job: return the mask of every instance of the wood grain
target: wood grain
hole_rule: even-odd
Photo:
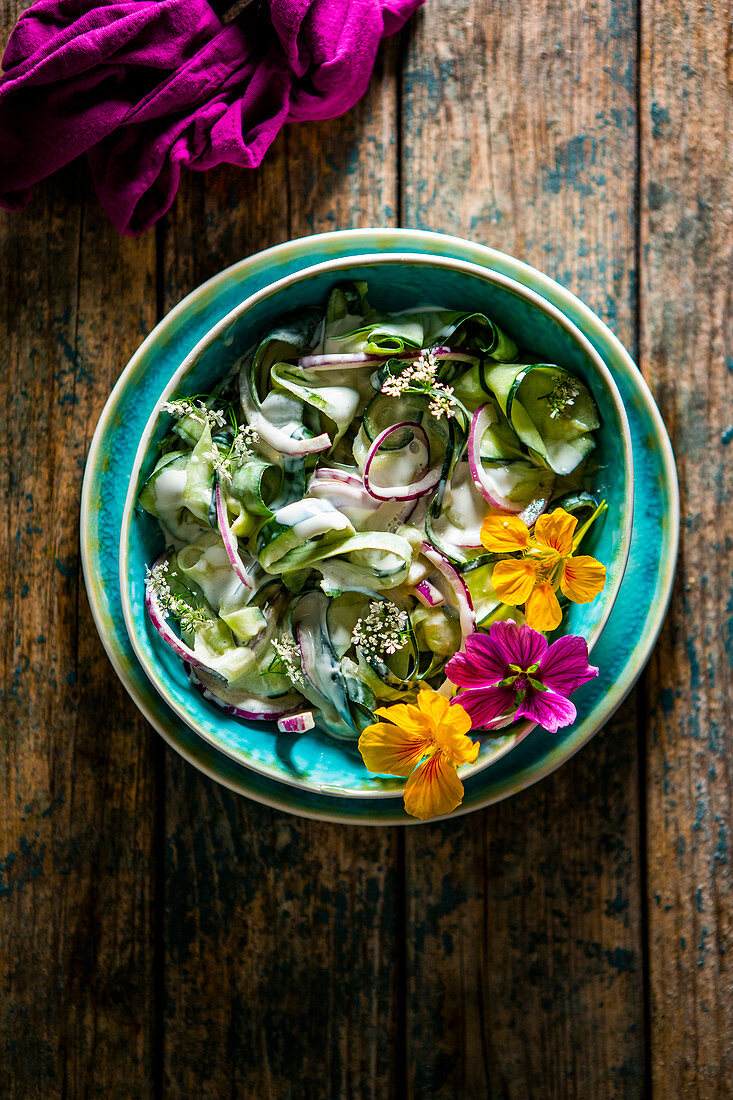
[[[379,1098],[395,1095],[400,1050],[396,1038],[396,831],[347,828],[304,821],[255,805],[219,788],[168,752],[166,766],[165,1093],[172,1096],[327,1097]],[[288,129],[260,170],[249,174],[225,170],[187,179],[164,229],[166,310],[202,279],[241,257],[294,235],[394,220],[396,196],[394,47],[385,52],[366,100],[346,119]]]
[[[385,46],[367,98],[343,119],[289,128],[256,173],[224,168],[186,177],[169,217],[139,241],[120,239],[104,218],[80,164],[39,188],[28,212],[0,219],[3,260],[0,490],[3,494],[0,685],[0,1095],[16,1100],[57,1097],[421,1098],[721,1098],[733,1095],[733,1003],[729,833],[731,814],[731,393],[731,35],[729,3],[649,0],[538,1],[431,0],[403,35]],[[162,744],[129,702],[98,642],[80,579],[77,528],[82,469],[94,424],[123,364],[157,318],[200,282],[246,254],[306,232],[398,223],[456,232],[508,251],[557,277],[605,318],[639,359],[672,433],[682,485],[682,552],[671,612],[642,687],[603,732],[562,770],[511,801],[466,818],[405,831],[346,828],[298,820],[235,797],[196,772]],[[0,40],[26,5],[13,0],[0,10]]]
[[[85,171],[73,167],[50,185],[39,187],[30,210],[2,220],[4,352],[0,380],[3,450],[0,487],[6,510],[0,533],[3,579],[0,809],[0,1095],[20,1098],[89,1095],[136,1097],[151,1094],[155,1009],[153,979],[155,780],[154,738],[125,694],[99,644],[83,590],[78,553],[79,496],[86,452],[97,417],[123,365],[154,320],[154,250],[149,242],[121,241],[93,202],[85,202]]]
[[[612,1097],[642,1095],[645,1074],[643,964],[639,869],[638,756],[634,700],[597,738],[557,774],[511,801],[467,818],[407,834],[408,1066],[410,1096]],[[634,333],[635,12],[628,4],[567,5],[554,2],[485,5],[466,1],[427,6],[406,60],[403,93],[403,219],[406,224],[455,232],[503,249],[552,274],[594,307],[629,346]]]
[[[730,139],[732,108],[730,4],[692,5],[648,0],[643,9],[642,39],[641,172],[642,250],[645,266],[641,287],[642,364],[670,429],[680,477],[683,515],[680,561],[671,612],[648,673],[647,726],[648,897],[651,994],[651,1052],[654,1094],[712,1098],[733,1096],[733,979],[731,971],[732,918],[729,834],[733,801],[731,778],[731,625],[733,557],[732,499],[733,369],[731,254],[733,249],[733,162]]]

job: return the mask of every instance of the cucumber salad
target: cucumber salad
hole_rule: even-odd
[[[497,556],[483,547],[480,533],[487,516],[518,516],[530,529],[541,514],[557,504],[583,522],[599,510],[585,488],[600,418],[584,382],[561,367],[531,358],[487,316],[429,306],[394,314],[370,308],[366,283],[354,283],[333,290],[326,304],[286,319],[240,360],[211,394],[173,397],[160,407],[171,423],[154,470],[139,495],[139,506],[157,519],[166,549],[146,574],[146,608],[158,634],[186,664],[190,678],[205,697],[244,720],[276,721],[282,731],[299,732],[316,726],[335,737],[355,743],[379,706],[414,701],[421,685],[450,693],[443,667],[471,635],[505,619],[524,620],[518,608],[502,602],[490,583]]]

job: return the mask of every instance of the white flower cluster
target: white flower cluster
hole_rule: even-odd
[[[163,616],[167,619],[171,615],[178,618],[183,629],[190,632],[194,632],[196,627],[207,621],[207,617],[203,610],[192,607],[183,600],[173,595],[168,582],[169,562],[165,561],[155,566],[151,569],[146,569],[146,584],[152,588]]]
[[[219,476],[219,478],[227,483],[231,483],[232,479],[232,474],[230,468],[230,456],[222,454],[217,444],[213,441],[211,450],[206,452],[203,457],[211,461],[213,467]]]
[[[169,586],[167,576],[170,564],[166,561],[155,566],[151,569],[147,567],[145,577],[147,586],[151,587],[156,597],[161,610],[166,613],[171,609],[175,598],[174,598]]]
[[[253,447],[259,442],[260,438],[256,430],[247,425],[243,425],[238,428],[234,438],[231,451],[231,455],[237,460],[241,462],[248,453],[251,453]]]
[[[575,404],[575,398],[579,396],[580,391],[578,386],[573,379],[557,375],[553,380],[555,388],[546,396],[550,409],[550,418],[554,419],[560,416],[570,416],[569,409]]]
[[[201,608],[194,608],[186,604],[182,601],[178,601],[177,615],[181,626],[187,632],[194,633],[197,627],[202,625],[208,621],[206,614]]]
[[[355,625],[351,640],[362,652],[367,662],[373,664],[384,659],[386,655],[392,654],[403,648],[407,641],[406,629],[408,621],[407,613],[391,602],[371,601],[368,616],[359,619]]]
[[[273,639],[272,645],[285,669],[285,674],[293,684],[304,684],[304,678],[300,663],[300,651],[292,638],[287,635],[283,635],[278,639]]]
[[[214,442],[210,451],[206,452],[204,457],[210,460],[220,479],[228,484],[232,482],[231,462],[234,461],[241,464],[247,454],[251,454],[251,448],[260,440],[257,432],[248,426],[244,425],[237,430],[231,448],[227,454],[223,454],[218,445]]]
[[[400,375],[387,377],[380,391],[388,396],[399,397],[408,389],[422,391],[431,394],[429,409],[432,416],[438,420],[445,416],[449,418],[455,415],[455,405],[452,387],[447,386],[437,380],[436,376],[439,364],[433,349],[423,349],[417,359],[403,369]]]
[[[453,388],[444,385],[440,383],[435,383],[433,390],[432,399],[429,405],[429,411],[436,420],[440,420],[443,415],[448,419],[455,415],[455,403],[453,395]]]
[[[225,427],[227,423],[223,411],[208,409],[202,401],[198,400],[194,403],[184,399],[176,399],[162,403],[162,409],[180,419],[188,417],[204,425],[208,423],[211,428],[218,427]]]

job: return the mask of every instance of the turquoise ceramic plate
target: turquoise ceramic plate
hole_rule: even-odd
[[[577,693],[578,721],[558,737],[535,729],[509,755],[467,779],[463,813],[509,796],[548,774],[576,752],[611,715],[637,679],[658,635],[668,603],[676,559],[679,519],[679,500],[672,452],[659,413],[641,376],[616,338],[590,310],[555,282],[509,256],[452,237],[414,231],[362,230],[313,237],[279,246],[237,264],[198,289],[165,318],[131,360],[108,401],[92,441],[82,494],[82,554],[90,604],[103,642],[118,674],[142,712],[179,753],[208,775],[232,789],[277,808],[324,820],[378,824],[415,823],[403,813],[399,795],[375,801],[359,797],[340,797],[287,785],[244,767],[197,736],[161,701],[136,659],[125,630],[118,578],[118,546],[125,492],[132,472],[136,443],[145,428],[147,397],[156,398],[171,375],[171,363],[180,364],[203,335],[245,298],[279,277],[329,258],[384,251],[450,255],[489,267],[533,289],[574,321],[610,368],[626,407],[634,452],[636,517],[626,575],[612,613],[593,654],[601,675]]]
[[[212,389],[240,357],[287,313],[325,301],[334,285],[361,279],[369,284],[370,302],[378,308],[405,309],[426,302],[487,313],[525,348],[533,350],[541,359],[562,365],[587,382],[601,414],[592,490],[608,502],[611,521],[595,525],[583,549],[607,564],[607,583],[601,596],[590,604],[569,606],[562,631],[585,636],[591,649],[603,629],[619,591],[630,543],[633,509],[633,464],[629,428],[620,395],[603,361],[578,330],[554,306],[509,278],[452,258],[394,253],[329,261],[283,278],[247,299],[201,340],[166,382],[165,391],[158,395],[136,395],[150,414],[138,448],[123,516],[120,550],[120,586],[128,635],[146,674],[166,703],[200,736],[245,765],[265,775],[312,790],[374,798],[392,797],[401,782],[370,777],[354,747],[323,735],[318,729],[296,737],[279,733],[275,723],[247,723],[230,716],[201,696],[191,683],[182,664],[154,630],[144,607],[144,575],[164,549],[157,523],[136,507],[137,498],[159,455],[159,444],[169,431],[170,418],[160,412],[161,403],[175,394],[201,394]],[[463,780],[508,753],[533,726],[527,721],[497,735],[477,735],[481,745],[478,762],[460,769]]]

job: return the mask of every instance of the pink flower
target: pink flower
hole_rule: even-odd
[[[571,635],[562,637],[549,646],[543,635],[527,626],[518,626],[511,621],[492,624],[489,634],[476,633],[467,637],[465,652],[457,654],[446,664],[446,674],[451,681],[463,689],[452,702],[462,705],[471,717],[474,728],[494,729],[525,717],[553,733],[576,719],[576,708],[567,697],[580,686],[598,675],[598,668],[588,665],[588,646],[582,637]]]

